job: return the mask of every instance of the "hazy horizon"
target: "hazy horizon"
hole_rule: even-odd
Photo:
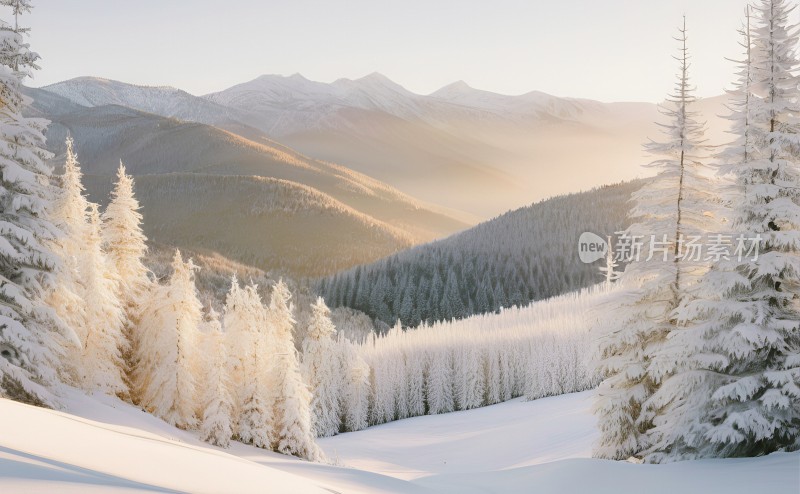
[[[341,78],[356,79],[377,71],[416,94],[428,94],[461,79],[474,88],[512,96],[538,90],[553,95],[609,101],[661,101],[674,84],[676,43],[673,38],[685,12],[693,59],[692,76],[701,97],[721,94],[733,78],[734,65],[725,58],[737,58],[740,53],[738,29],[746,0],[673,1],[648,4],[631,0],[611,0],[602,4],[586,1],[565,5],[518,1],[489,6],[476,2],[438,2],[433,5],[415,1],[379,6],[360,0],[343,7],[313,0],[286,3],[242,0],[227,3],[221,10],[217,2],[198,0],[190,5],[152,0],[122,5],[100,0],[84,0],[79,5],[51,0],[40,0],[24,22],[32,27],[31,47],[42,55],[42,68],[28,84],[38,87],[80,76],[92,76],[142,85],[176,87],[196,95],[219,91],[265,74],[288,75],[298,73],[310,80],[328,83]]]

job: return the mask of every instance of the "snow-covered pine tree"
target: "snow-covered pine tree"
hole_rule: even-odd
[[[356,350],[355,345],[340,337],[339,346],[343,348],[344,359],[346,370],[344,392],[342,397],[343,406],[344,424],[346,431],[355,431],[365,429],[368,425],[370,382],[370,369],[368,365]]]
[[[524,342],[514,339],[511,344],[513,375],[513,380],[512,397],[524,396],[527,385],[526,381],[529,357],[530,356],[525,347]],[[573,382],[564,388],[574,389]],[[568,363],[567,368],[572,367]],[[568,354],[565,358],[569,358]]]
[[[197,426],[196,407],[196,381],[193,372],[193,354],[197,331],[202,321],[202,308],[194,282],[194,272],[197,268],[191,260],[184,262],[180,253],[177,249],[172,262],[173,273],[166,285],[158,285],[150,294],[143,310],[140,325],[140,337],[135,356],[137,364],[133,374],[139,403],[143,408],[173,425],[184,428]]]
[[[480,350],[473,342],[465,341],[459,344],[455,350],[453,367],[454,377],[454,398],[457,410],[465,410],[480,407],[484,397],[484,381],[485,377],[483,361]]]
[[[222,325],[224,333],[224,342],[228,359],[227,365],[231,387],[232,407],[232,436],[238,439],[238,423],[241,412],[241,404],[243,399],[246,350],[251,348],[250,341],[249,326],[243,323],[242,313],[241,288],[235,273],[231,279],[231,284],[225,299],[222,317]]]
[[[599,458],[622,459],[639,453],[648,447],[646,434],[659,410],[644,406],[658,387],[662,379],[675,371],[675,361],[662,351],[669,335],[676,327],[674,312],[703,271],[706,263],[689,257],[681,249],[683,241],[705,234],[707,221],[703,214],[711,198],[712,187],[704,175],[702,161],[707,151],[703,138],[703,124],[699,123],[692,108],[694,102],[693,89],[689,83],[685,20],[678,39],[681,44],[676,90],[661,111],[670,121],[661,125],[665,138],[663,142],[650,142],[645,147],[651,154],[662,157],[649,165],[657,171],[656,176],[632,196],[634,203],[631,213],[634,222],[626,231],[627,238],[643,243],[640,258],[630,261],[621,276],[624,289],[614,296],[605,309],[613,320],[599,326],[609,329],[598,335],[599,349],[598,371],[606,377],[598,389],[594,410],[599,419],[600,437],[593,453]]]
[[[512,349],[508,342],[498,342],[494,344],[500,345],[500,381],[499,385],[501,401],[507,401],[512,398],[514,377],[513,372],[514,368],[512,360]]]
[[[370,420],[371,424],[379,424],[389,422],[396,419],[396,410],[397,388],[395,379],[395,375],[392,371],[392,365],[389,350],[383,346],[372,353],[371,361],[372,370]]]
[[[111,200],[102,216],[103,224],[102,232],[104,248],[119,277],[119,282],[116,286],[116,293],[121,302],[125,312],[125,330],[129,351],[122,354],[130,370],[133,366],[132,358],[138,337],[137,328],[144,299],[151,287],[149,272],[143,261],[147,251],[146,238],[141,228],[142,217],[139,211],[140,205],[134,195],[133,178],[127,174],[124,165],[120,162],[114,189],[111,193]]]
[[[276,395],[275,403],[276,451],[314,461],[322,458],[322,452],[315,443],[311,421],[311,394],[301,375],[296,351],[292,336],[294,320],[290,303],[291,295],[285,283],[281,279],[273,288],[269,309],[269,323],[274,327],[275,343],[274,348],[276,352],[272,368],[273,384]]]
[[[720,357],[706,352],[706,337],[710,326],[702,320],[719,310],[727,310],[720,302],[722,294],[737,286],[743,286],[748,282],[737,270],[738,261],[722,259],[714,263],[695,288],[694,297],[684,301],[676,312],[683,329],[671,335],[669,347],[664,347],[661,351],[671,351],[679,365],[678,370],[666,378],[651,399],[651,406],[655,405],[663,410],[662,415],[654,420],[654,427],[648,432],[650,447],[643,453],[647,462],[659,462],[697,457],[705,442],[704,434],[709,428],[699,420],[713,390],[713,383],[718,382],[720,375],[713,370],[721,364]],[[726,173],[730,164],[750,162],[755,149],[752,134],[752,88],[753,76],[751,51],[750,8],[745,9],[746,23],[741,31],[745,56],[739,64],[737,87],[729,92],[731,114],[726,116],[732,123],[730,133],[736,138],[717,157],[721,164],[720,171]],[[743,183],[739,184],[725,182],[719,188],[724,205],[720,215],[732,220],[735,214],[730,206],[741,201]]]
[[[270,388],[269,380],[274,349],[274,333],[268,322],[266,310],[254,284],[241,289],[237,279],[233,276],[230,290],[227,296],[223,323],[229,356],[234,404],[234,436],[243,442],[262,448],[270,448],[275,441],[274,430],[274,390]]]
[[[408,410],[409,416],[420,416],[425,414],[425,363],[426,357],[424,352],[417,348],[411,351],[406,354],[406,367],[407,375],[406,379],[408,402]]]
[[[203,329],[203,344],[200,349],[200,361],[202,365],[201,380],[203,387],[201,391],[200,404],[202,409],[201,436],[203,440],[212,444],[226,448],[228,447],[233,433],[231,421],[233,406],[230,390],[231,384],[227,368],[228,357],[218,314],[211,308],[208,313]]]
[[[436,414],[452,412],[454,407],[452,365],[452,361],[451,353],[446,345],[439,344],[435,346],[428,351],[427,367],[428,371],[425,385],[428,414]]]
[[[64,235],[58,239],[58,243],[62,250],[59,254],[68,257],[80,257],[83,249],[82,243],[86,237],[86,232],[88,228],[87,215],[89,202],[84,195],[85,190],[82,182],[83,176],[74,147],[74,140],[69,136],[65,142],[66,149],[65,156],[64,171],[62,175],[56,177],[59,183],[58,193],[54,201],[50,216],[53,222],[61,231]]]
[[[109,262],[102,248],[100,212],[97,204],[91,203],[89,207],[89,222],[80,269],[83,285],[82,297],[85,308],[85,334],[83,334],[80,370],[80,384],[87,391],[100,391],[104,393],[124,396],[128,395],[128,387],[124,380],[125,368],[122,356],[127,347],[127,341],[124,335],[124,312],[117,295],[116,287],[119,281],[115,269]]]
[[[339,432],[341,421],[341,412],[340,408],[342,387],[344,383],[343,375],[343,363],[340,356],[337,352],[338,347],[333,339],[336,330],[330,318],[330,310],[320,296],[312,306],[312,312],[306,337],[303,343],[302,368],[305,381],[310,387],[312,395],[311,412],[313,431],[316,437],[324,437],[331,436]]]
[[[88,202],[83,194],[82,175],[71,137],[66,139],[66,156],[63,174],[54,178],[58,182],[55,199],[48,215],[52,222],[62,233],[50,243],[53,252],[61,261],[54,271],[54,282],[46,297],[47,304],[54,309],[61,321],[69,327],[74,336],[74,341],[65,348],[64,368],[70,382],[81,386],[82,364],[82,346],[87,333],[85,306],[82,300],[83,288],[79,265],[84,255],[85,243],[88,227],[87,216]]]
[[[392,379],[394,385],[396,396],[394,401],[395,405],[395,415],[398,420],[404,419],[410,417],[409,398],[408,373],[406,356],[407,352],[405,348],[401,347],[397,351],[394,358],[392,359],[390,371],[393,375]],[[399,341],[402,347],[404,345],[405,335],[399,318],[394,327],[390,330],[390,334]]]
[[[488,405],[499,403],[501,400],[501,388],[500,390],[501,374],[499,349],[497,345],[490,345],[484,350],[485,356],[485,397],[484,402]]]
[[[53,155],[43,149],[45,144],[44,131],[49,121],[22,117],[23,110],[31,101],[21,93],[21,81],[36,69],[39,57],[22,38],[29,31],[19,26],[18,18],[31,10],[31,0],[0,0],[0,5],[11,7],[15,19],[13,25],[0,21],[0,178],[0,286],[0,394],[18,400],[37,404],[53,400],[46,387],[58,383],[63,350],[69,331],[56,315],[43,301],[53,282],[52,270],[59,264],[48,246],[59,234],[56,227],[47,219],[47,211],[52,207],[53,195],[48,182],[52,170],[44,162]]]
[[[800,447],[800,326],[800,231],[798,129],[794,120],[800,95],[795,71],[800,65],[797,56],[797,28],[788,21],[794,6],[783,0],[762,0],[755,8],[754,25],[745,41],[746,60],[742,63],[732,109],[734,142],[721,154],[721,170],[731,176],[736,184],[729,197],[734,236],[746,239],[760,238],[756,260],[754,251],[716,263],[702,281],[698,298],[681,307],[680,315],[690,330],[676,338],[674,346],[682,346],[687,354],[687,367],[664,384],[664,391],[691,393],[687,398],[676,402],[656,425],[656,441],[646,459],[656,462],[699,457],[751,456]],[[749,251],[751,239],[742,245],[744,251]]]

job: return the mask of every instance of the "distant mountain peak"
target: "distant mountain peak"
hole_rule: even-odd
[[[380,72],[375,71],[371,73],[356,80],[358,81],[371,82],[371,81],[395,84],[394,82]]]
[[[186,92],[173,86],[165,85],[150,85],[129,83],[107,78],[94,76],[81,76],[44,86],[41,89],[52,91],[59,87],[69,86],[73,86],[85,88],[93,85],[106,87],[127,88],[134,88],[146,90],[154,89],[159,90],[167,90],[173,92],[179,92],[184,93]]]
[[[286,81],[310,81],[304,76],[300,72],[296,72],[290,75],[272,74],[263,74],[248,82],[261,81],[273,81],[277,80]],[[246,84],[246,82],[242,84]]]
[[[463,80],[459,80],[449,84],[430,94],[430,96],[435,97],[441,97],[447,95],[470,93],[475,91],[477,91]]]
[[[412,93],[405,88],[381,73],[377,72],[373,72],[357,79],[341,78],[332,83],[331,85],[338,88],[347,90],[354,89],[365,90],[369,92],[376,89],[386,90],[387,89],[395,93],[400,93],[404,95],[412,95]]]

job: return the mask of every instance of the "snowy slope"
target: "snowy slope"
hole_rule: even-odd
[[[319,440],[326,453],[335,456],[342,464],[389,475],[406,480],[423,479],[432,475],[459,475],[475,472],[489,472],[540,464],[571,458],[586,458],[591,456],[591,444],[596,435],[594,418],[589,411],[592,391],[531,401],[518,399],[492,406],[440,415],[417,417],[373,427],[363,431],[344,434]]]
[[[339,466],[311,463],[238,444],[226,451],[200,443],[191,433],[178,430],[130,406],[111,398],[88,398],[74,392],[63,400],[72,414],[36,408],[0,399],[0,493],[122,493],[145,492],[239,493],[257,492],[426,493],[552,493],[575,492],[612,493],[677,493],[730,494],[762,492],[773,494],[795,494],[800,483],[800,454],[774,454],[763,458],[695,461],[664,465],[639,465],[588,458],[594,431],[594,421],[589,411],[591,392],[525,402],[518,400],[471,411],[414,418],[321,440],[322,448]]]
[[[151,432],[136,426],[138,419],[136,409],[126,408],[132,425],[118,425],[28,406],[0,399],[0,416],[2,420],[0,439],[0,493],[79,493],[176,492],[219,493],[223,492],[260,493],[267,487],[279,492],[320,493],[326,492],[312,482],[268,467],[261,466],[187,440],[180,431],[168,432],[156,426],[150,429],[161,429]]]
[[[662,493],[667,494],[682,493],[727,494],[763,492],[793,494],[800,486],[800,453],[776,454],[761,458],[747,459],[690,461],[664,465],[645,465],[590,459],[591,447],[596,435],[595,420],[591,413],[592,391],[580,393],[525,402],[519,399],[485,408],[448,414],[413,418],[321,440],[322,445],[328,454],[336,454],[342,464],[411,481],[415,485],[426,487],[436,492],[485,493]]]

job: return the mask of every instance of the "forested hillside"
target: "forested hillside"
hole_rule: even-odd
[[[219,253],[231,259],[265,270],[277,270],[294,278],[323,276],[389,255],[407,247],[463,229],[467,224],[421,203],[383,183],[339,165],[314,160],[265,138],[255,141],[213,126],[167,118],[117,105],[85,107],[45,90],[25,89],[35,100],[26,113],[53,121],[47,132],[47,148],[56,156],[49,162],[59,171],[64,161],[65,137],[71,136],[86,175],[85,183],[89,198],[105,206],[120,159],[125,162],[128,172],[138,180],[145,231],[151,241],[188,249]]]
[[[494,311],[502,307],[518,306],[588,286],[602,280],[597,265],[578,262],[577,242],[581,232],[591,231],[603,236],[626,228],[629,196],[642,185],[639,180],[599,188],[586,192],[559,196],[510,212],[443,240],[416,247],[368,265],[360,266],[319,281],[318,289],[332,307],[348,306],[365,312],[378,319],[391,324],[398,318],[406,325],[414,326],[423,321],[435,321]]]

